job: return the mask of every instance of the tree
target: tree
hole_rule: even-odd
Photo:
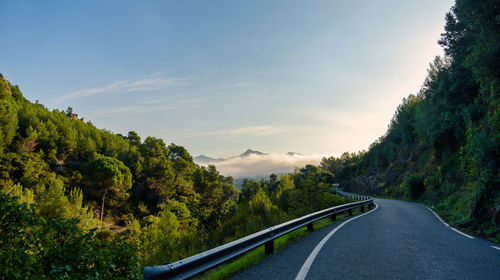
[[[129,131],[127,137],[126,137],[129,141],[130,142],[130,146],[136,146],[140,145],[141,141],[141,139],[139,135],[134,131]]]
[[[100,155],[97,155],[95,159],[85,164],[84,169],[87,176],[93,182],[97,188],[97,192],[101,198],[101,205],[100,220],[102,221],[104,213],[105,198],[107,194],[112,194],[114,198],[118,198],[118,200],[122,200],[128,196],[127,191],[132,187],[132,176],[130,170],[120,161],[114,158]]]
[[[62,181],[58,179],[51,173],[43,190],[44,191],[37,195],[39,196],[38,207],[40,215],[44,217],[59,218],[66,218],[68,213],[68,199],[64,193],[64,186]]]
[[[14,103],[12,97],[12,90],[9,83],[3,80],[3,76],[0,74],[0,151],[6,146],[10,145],[16,133],[18,126],[17,107]]]
[[[258,192],[261,188],[261,187],[260,183],[250,179],[244,179],[242,183],[242,190],[240,196],[240,202],[244,200],[248,201],[254,197]]]

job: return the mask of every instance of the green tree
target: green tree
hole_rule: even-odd
[[[128,197],[128,191],[131,187],[132,183],[132,177],[129,168],[125,166],[122,162],[114,158],[105,156],[97,155],[95,159],[85,164],[84,169],[87,176],[91,182],[94,182],[94,186],[97,188],[97,192],[101,198],[101,203],[100,220],[102,221],[104,213],[105,197],[109,194],[112,199],[111,202],[117,203],[117,202],[122,201]]]
[[[240,201],[244,201],[244,200],[248,201],[258,193],[261,188],[261,184],[260,183],[250,179],[244,179],[242,183],[242,190],[240,196]]]
[[[54,176],[50,176],[48,182],[43,191],[38,195],[38,199],[37,203],[40,214],[44,217],[60,218],[64,218],[68,216],[68,211],[67,207],[69,202],[67,198],[64,193],[64,186],[62,181],[58,179]]]
[[[5,147],[11,144],[16,134],[18,126],[17,105],[13,102],[12,95],[12,91],[10,83],[4,80],[2,75],[0,75],[0,152]]]
[[[130,142],[130,146],[137,146],[141,144],[141,139],[139,135],[134,131],[129,131],[127,137],[126,137],[129,141]]]

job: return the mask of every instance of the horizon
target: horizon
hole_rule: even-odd
[[[10,42],[0,46],[0,70],[9,81],[19,85],[26,98],[33,102],[37,100],[51,109],[65,110],[68,106],[97,127],[125,135],[129,131],[136,131],[141,137],[154,136],[185,147],[194,156],[203,154],[215,158],[226,158],[249,148],[270,153],[297,152],[306,155],[337,155],[364,150],[383,134],[402,98],[418,92],[427,74],[428,63],[443,53],[437,42],[443,29],[445,15],[454,1],[421,1],[417,3],[395,3],[388,1],[365,4],[324,1],[311,3],[289,2],[287,6],[265,1],[238,3],[227,1],[194,4],[157,2],[117,4],[90,1],[85,3],[63,3],[13,2],[5,3],[0,15],[4,35]]]

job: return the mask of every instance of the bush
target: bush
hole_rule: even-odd
[[[78,219],[50,219],[46,220],[38,216],[33,206],[18,203],[17,198],[0,192],[0,245],[0,270],[5,279],[141,279],[140,265],[136,256],[137,250],[134,245],[128,242],[104,242],[94,237],[94,230],[86,232],[77,227]]]
[[[416,174],[413,174],[408,177],[407,178],[404,184],[405,184],[405,189],[412,199],[416,199],[418,198],[422,195],[425,190],[425,186],[423,180],[423,179],[420,175]]]
[[[96,232],[95,237],[104,242],[112,242],[114,238],[114,232],[110,230],[101,230],[103,231]]]

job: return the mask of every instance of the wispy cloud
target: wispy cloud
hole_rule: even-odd
[[[106,115],[119,113],[132,112],[148,112],[164,110],[178,110],[198,108],[205,105],[205,98],[177,99],[161,98],[163,99],[157,99],[146,101],[138,105],[128,105],[108,108],[104,108],[92,111],[92,113],[102,115]]]
[[[143,105],[134,105],[132,106],[123,106],[110,108],[106,108],[92,111],[92,113],[101,115],[114,114],[119,113],[138,112],[142,112],[146,110],[150,110],[154,108]]]
[[[276,99],[280,97],[280,95],[261,94],[260,94],[253,97],[253,101],[259,102],[262,101],[267,101]]]
[[[126,91],[124,92],[143,91],[156,90],[167,86],[178,85],[184,85],[188,83],[189,78],[179,78],[157,77],[152,78],[146,78],[134,81],[128,81],[126,80],[114,82],[110,84],[96,87],[77,90],[69,93],[59,98],[59,100],[65,100],[84,97],[99,94],[107,93],[115,91]]]
[[[244,82],[239,82],[237,83],[232,83],[219,86],[216,87],[216,89],[227,89],[242,88],[251,87],[252,85],[252,84]]]
[[[279,134],[287,130],[283,127],[274,125],[263,125],[261,126],[253,126],[234,128],[226,129],[222,129],[203,133],[203,135],[208,136],[215,136],[219,135],[228,137],[229,136],[255,135],[270,135]]]

